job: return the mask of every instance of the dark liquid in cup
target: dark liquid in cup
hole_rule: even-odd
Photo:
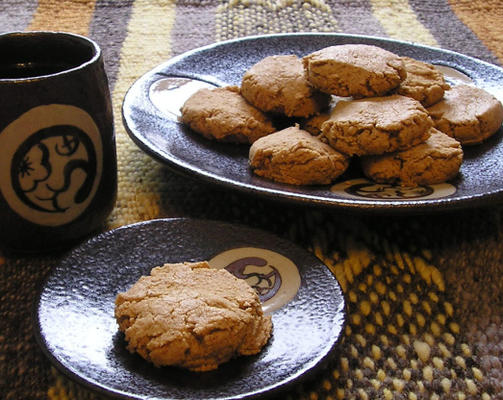
[[[66,37],[57,34],[45,33],[39,34],[22,33],[16,34],[0,36],[0,80],[4,79],[21,79],[32,78],[54,74],[78,67],[86,63],[91,61],[96,54],[96,51],[92,44],[82,39],[78,39],[71,40]]]
[[[56,64],[38,63],[29,62],[25,63],[19,63],[7,65],[0,64],[0,79],[17,79],[32,78],[47,75],[55,74],[72,68],[73,64],[63,63]]]

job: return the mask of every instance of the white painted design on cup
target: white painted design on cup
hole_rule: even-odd
[[[300,287],[301,279],[297,266],[288,258],[276,252],[266,249],[250,247],[244,247],[242,248],[236,248],[225,251],[212,258],[208,263],[214,268],[224,268],[239,278],[244,279],[254,288],[261,300],[264,312],[271,312],[280,308],[292,300],[297,293]]]
[[[34,107],[9,124],[0,134],[0,146],[2,153],[0,160],[0,190],[5,200],[13,211],[23,218],[35,224],[46,226],[61,226],[74,220],[86,210],[96,193],[103,171],[103,151],[100,133],[92,117],[82,109],[71,105],[52,104]]]
[[[409,188],[395,185],[378,183],[370,181],[366,179],[354,179],[341,182],[336,184],[331,187],[331,192],[335,193],[341,197],[355,199],[359,199],[366,198],[374,200],[399,200],[434,199],[446,197],[456,192],[456,187],[450,184],[446,183],[413,187]]]

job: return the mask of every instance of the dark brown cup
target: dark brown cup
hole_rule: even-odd
[[[95,42],[83,36],[59,32],[14,32],[0,35],[0,246],[5,251],[34,252],[66,247],[102,228],[115,203],[117,192],[117,167],[112,105],[101,50]]]

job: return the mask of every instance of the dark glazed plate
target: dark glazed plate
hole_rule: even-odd
[[[344,300],[339,284],[329,269],[314,256],[290,242],[263,231],[216,221],[181,219],[160,219],[120,228],[100,235],[71,250],[54,269],[42,289],[35,312],[37,340],[45,353],[58,369],[75,381],[93,390],[116,398],[133,399],[250,399],[278,393],[310,376],[336,354],[345,319]],[[208,259],[214,268],[224,267],[246,279],[260,293],[266,312],[271,314],[274,326],[272,338],[259,355],[237,358],[221,366],[215,371],[196,373],[170,367],[156,368],[138,356],[127,351],[123,334],[119,332],[114,317],[114,301],[118,292],[127,290],[141,275],[148,274],[153,266],[169,262],[195,261]]]
[[[248,147],[210,142],[176,121],[180,106],[188,96],[201,86],[240,85],[242,76],[247,69],[266,56],[278,54],[294,54],[300,57],[330,45],[354,43],[376,45],[402,56],[407,56],[438,65],[453,85],[463,81],[485,89],[501,100],[503,99],[503,69],[479,60],[446,50],[386,39],[351,35],[305,33],[251,37],[219,43],[185,53],[158,66],[134,83],[125,97],[123,105],[123,120],[128,133],[138,146],[147,153],[175,170],[224,187],[279,200],[350,210],[380,213],[419,213],[450,210],[476,206],[484,206],[503,201],[503,147],[501,130],[484,144],[466,148],[464,161],[459,176],[449,184],[421,187],[410,192],[390,185],[378,185],[361,179],[362,174],[355,162],[335,186],[299,187],[275,183],[253,175],[248,166]]]

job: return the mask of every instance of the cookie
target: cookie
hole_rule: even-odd
[[[443,74],[432,65],[409,57],[402,57],[407,74],[405,79],[399,86],[396,93],[414,98],[426,107],[433,105],[443,98],[445,90],[449,89],[449,85],[445,81]]]
[[[307,55],[302,60],[306,76],[311,85],[326,93],[346,97],[369,97],[382,96],[394,89],[405,79],[406,73],[401,56],[375,46],[359,44],[348,44],[328,47]]]
[[[306,185],[329,184],[344,172],[349,164],[348,158],[338,152],[309,133],[294,126],[277,132],[257,140],[250,148],[249,155],[249,163],[252,170],[255,174],[278,182],[296,185]]]
[[[445,92],[443,100],[428,108],[428,110],[434,122],[436,128],[459,141],[463,145],[469,145],[481,143],[499,130],[503,121],[503,107],[500,101],[485,90],[473,86],[465,85],[457,85]]]
[[[115,305],[115,315],[120,330],[124,332],[128,350],[137,353],[142,357],[157,366],[174,366],[186,368],[193,371],[205,371],[216,369],[220,364],[240,355],[250,355],[258,353],[268,341],[271,334],[272,326],[271,317],[263,315],[261,304],[257,294],[244,280],[240,280],[224,269],[212,269],[207,262],[168,264],[153,268],[149,276],[142,276],[127,292],[117,294]]]
[[[330,101],[330,96],[317,90],[310,86],[305,77],[301,60],[296,55],[278,55],[267,57],[252,66],[243,76],[241,86],[241,94],[248,102],[262,111],[283,114],[289,117],[307,117],[318,113],[327,107]]]
[[[431,128],[429,137],[425,142],[406,150],[377,156],[367,156],[361,158],[361,163],[364,174],[370,179],[379,183],[398,184],[402,186],[413,187],[420,185],[430,185],[445,182],[453,178],[458,174],[463,158],[463,152],[459,142],[434,128]]]
[[[330,116],[329,112],[325,113],[322,113],[303,120],[300,124],[302,129],[307,131],[314,136],[318,136],[321,135],[321,127],[324,122],[328,120]]]
[[[245,143],[252,143],[259,138],[276,131],[270,119],[261,111],[251,105],[241,96],[239,88],[235,86],[229,86],[213,89],[201,89],[188,98],[181,108],[181,121],[200,134],[209,139],[226,142]]]
[[[374,155],[406,149],[425,141],[429,136],[429,130],[433,123],[424,107],[417,101],[409,97],[398,95],[371,98],[349,101],[339,101],[332,111],[329,119],[322,124],[322,134],[328,139],[328,143],[335,149],[348,155]]]

